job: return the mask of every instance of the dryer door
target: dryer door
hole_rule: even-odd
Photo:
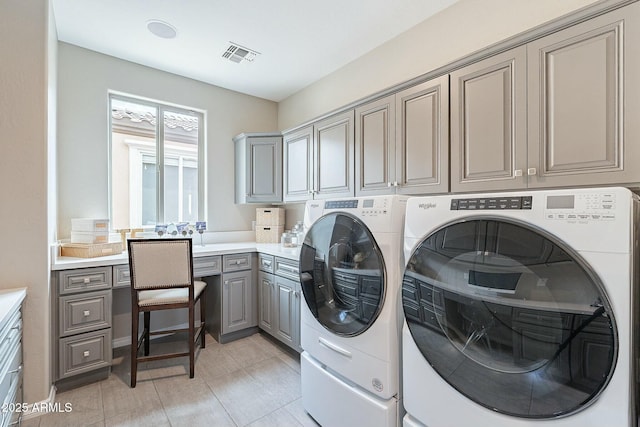
[[[332,213],[322,217],[313,224],[306,235],[300,254],[300,277],[305,300],[311,312],[322,325],[330,331],[341,336],[355,336],[367,330],[375,321],[382,308],[385,294],[385,268],[381,252],[371,233],[364,223],[355,217],[345,213]]]
[[[602,283],[580,256],[555,238],[525,224],[508,220],[477,217],[450,224],[427,236],[415,249],[409,260],[403,279],[402,298],[406,320],[412,337],[426,360],[451,386],[474,401],[492,410],[517,417],[534,418],[554,418],[580,410],[590,404],[606,386],[613,373],[617,356],[617,336],[615,320]]]

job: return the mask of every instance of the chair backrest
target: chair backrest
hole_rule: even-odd
[[[193,272],[192,241],[188,238],[175,238],[171,239],[129,239],[128,244],[131,285],[133,289],[165,288],[193,286]]]

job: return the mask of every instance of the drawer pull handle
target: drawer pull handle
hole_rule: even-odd
[[[90,316],[90,310],[84,310],[83,312],[83,316],[87,317]]]
[[[352,353],[347,350],[340,347],[321,337],[318,340],[319,344],[344,356],[348,358],[352,358]]]
[[[298,268],[286,266],[286,265],[281,264],[279,267],[280,269],[296,274],[300,273],[299,272]]]
[[[18,368],[15,369],[7,372],[10,374],[18,373],[22,371],[23,367],[22,365],[19,365]]]
[[[83,280],[83,283],[86,284],[90,284],[91,280],[89,277],[85,277]]]
[[[87,350],[83,352],[83,357],[89,357],[90,355],[90,351]]]

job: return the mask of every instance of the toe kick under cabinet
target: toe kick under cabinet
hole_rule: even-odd
[[[111,308],[112,266],[58,271],[54,276],[57,293],[54,304],[57,315],[57,353],[58,359],[56,380],[61,380],[97,370],[101,377],[108,375],[112,357],[112,342],[111,327],[112,323]]]

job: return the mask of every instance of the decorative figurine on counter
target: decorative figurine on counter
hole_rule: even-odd
[[[203,234],[206,229],[206,221],[197,221],[195,225],[196,230],[200,235],[201,242],[201,246],[204,246],[203,239]]]
[[[157,236],[162,237],[167,231],[167,225],[165,224],[156,224],[155,227],[155,232],[159,235]]]

